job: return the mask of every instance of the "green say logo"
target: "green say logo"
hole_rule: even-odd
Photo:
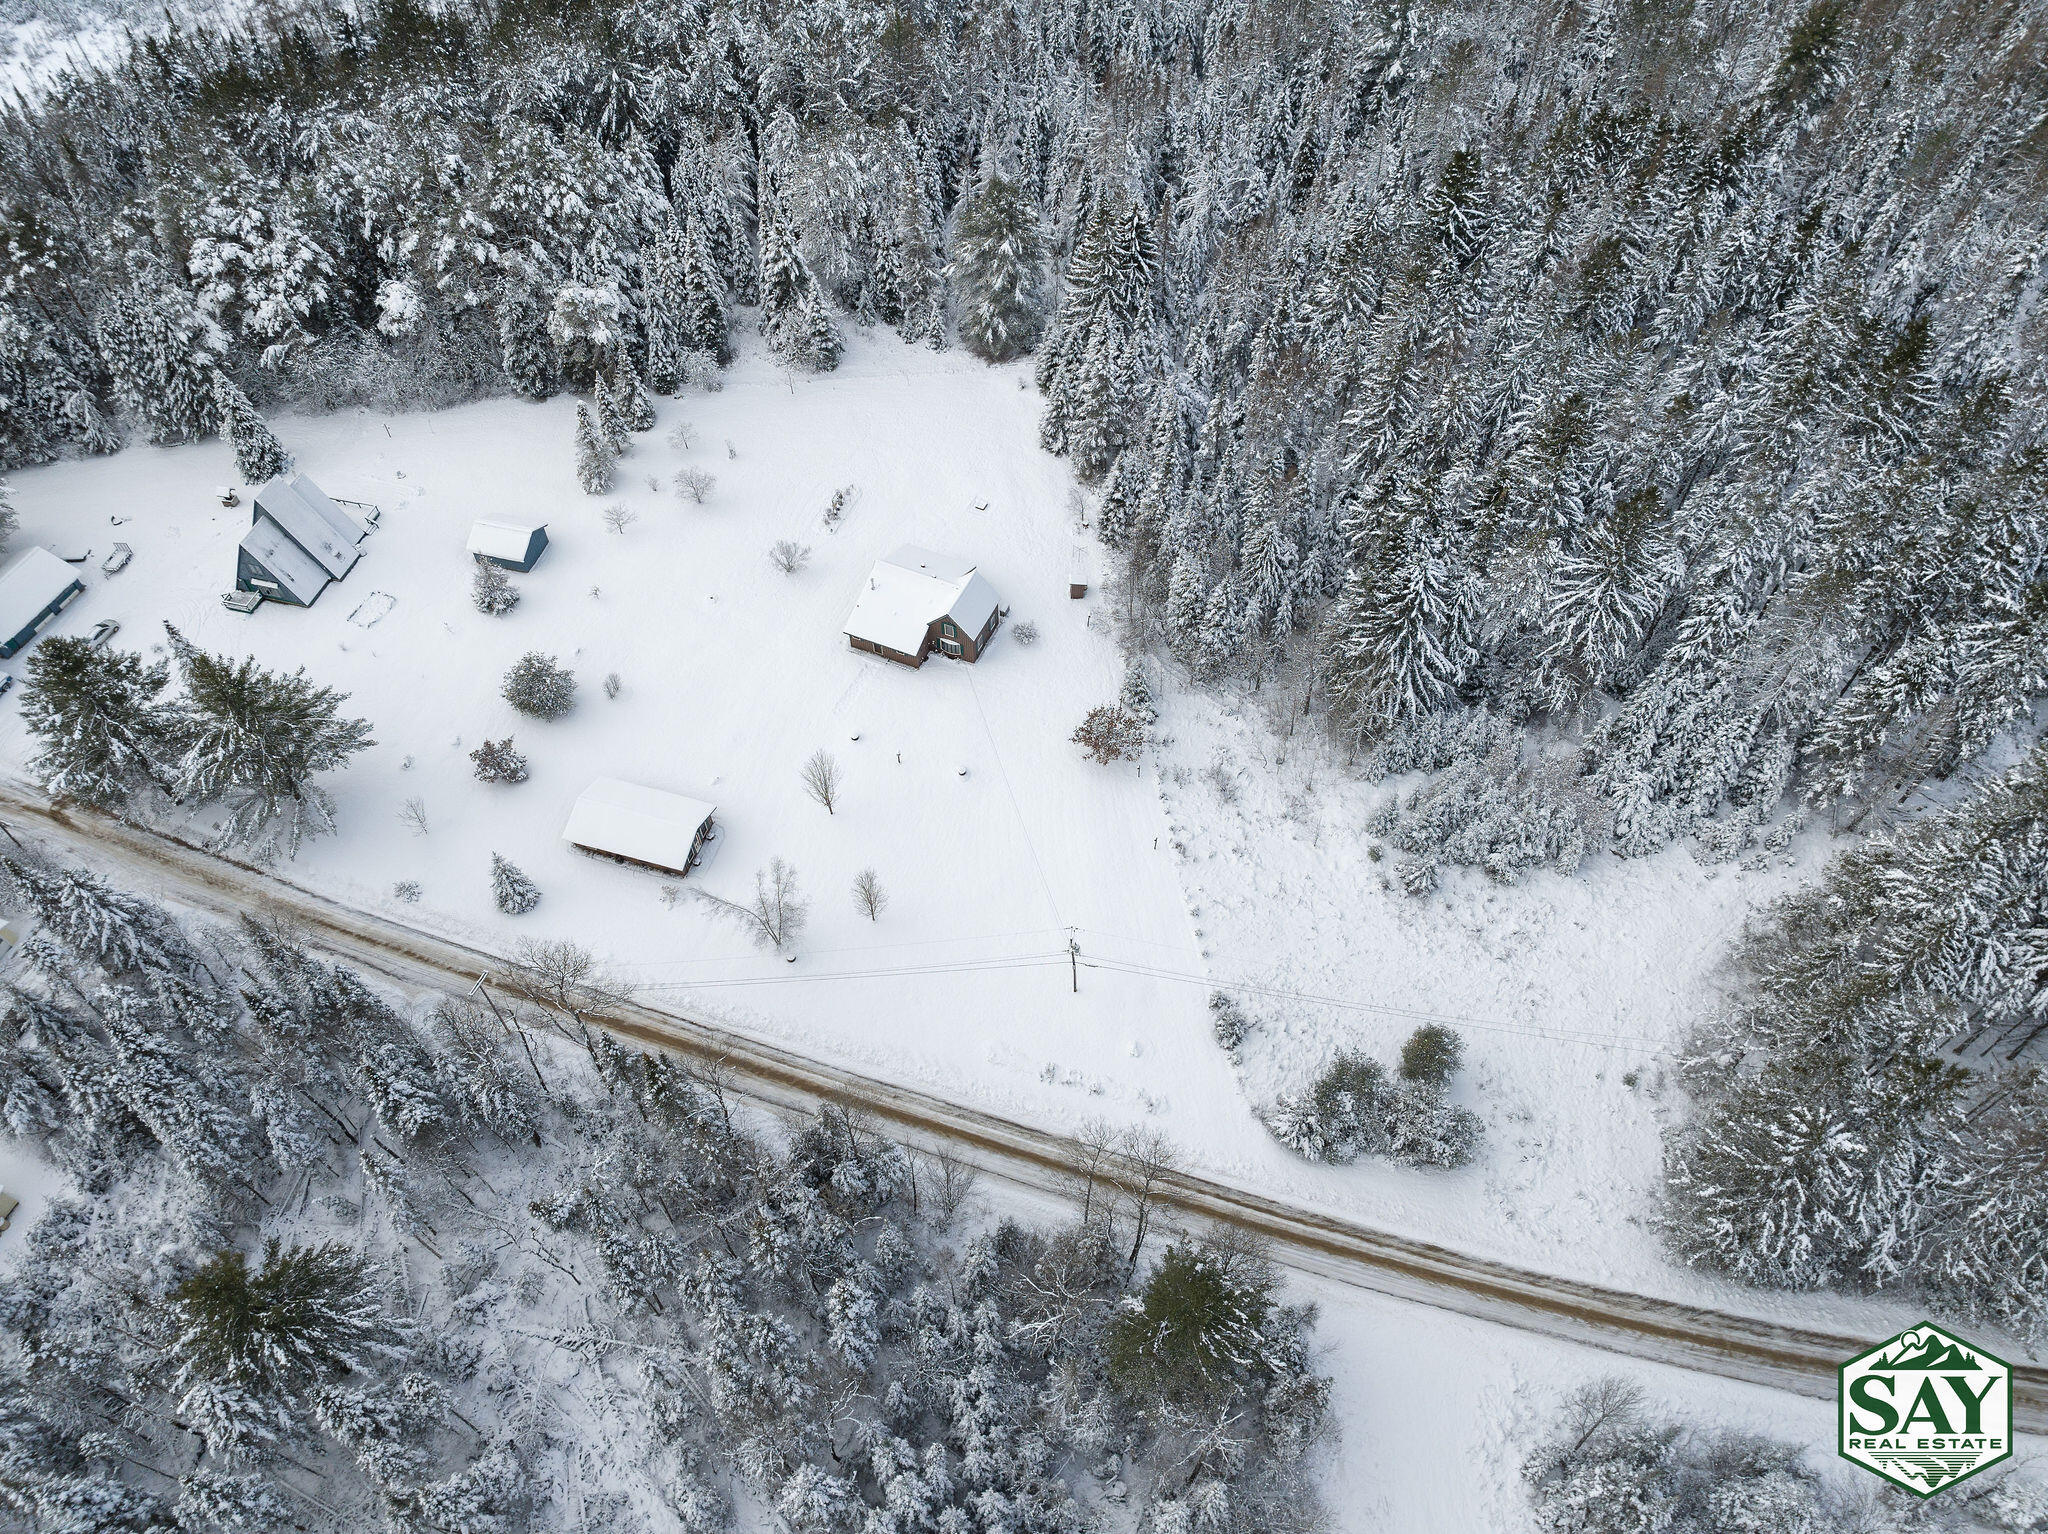
[[[1930,1323],[1922,1323],[1847,1361],[1840,1369],[1839,1450],[1842,1456],[1924,1498],[2011,1456],[2011,1370],[2008,1364]]]

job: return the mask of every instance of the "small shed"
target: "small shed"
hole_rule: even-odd
[[[1000,619],[996,591],[974,565],[918,546],[903,545],[875,563],[844,627],[852,647],[912,666],[921,666],[934,648],[953,658],[975,662],[993,635]]]
[[[478,560],[520,572],[530,571],[548,544],[548,537],[545,524],[502,518],[482,518],[473,523],[466,549]]]
[[[46,548],[29,547],[0,572],[0,659],[9,658],[31,642],[46,624],[84,591],[84,584],[64,561]]]
[[[310,606],[329,582],[345,577],[359,559],[367,529],[303,475],[271,480],[255,494],[251,528],[239,545],[236,587],[290,605]]]
[[[685,875],[696,862],[706,840],[713,834],[714,805],[705,801],[612,778],[596,778],[578,798],[564,826],[563,839],[580,850],[665,873]]]

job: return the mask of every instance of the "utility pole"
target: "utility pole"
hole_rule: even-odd
[[[1070,968],[1073,992],[1078,995],[1078,956],[1080,951],[1077,939],[1070,934],[1069,948]]]

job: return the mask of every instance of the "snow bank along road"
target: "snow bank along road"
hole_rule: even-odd
[[[1286,1204],[1207,1179],[1168,1173],[1156,1196],[1176,1214],[1237,1226],[1264,1239],[1286,1267],[1489,1322],[1660,1363],[1831,1398],[1839,1362],[1878,1339],[1806,1331],[1724,1311],[1646,1298],[1469,1256]],[[324,949],[406,987],[460,991],[505,965],[499,956],[339,904],[270,873],[206,852],[174,838],[79,811],[56,809],[32,789],[0,783],[0,815],[8,836],[40,837],[94,862],[113,865],[175,902],[230,920],[246,910],[287,917]],[[1063,1137],[817,1062],[789,1051],[630,1001],[586,1019],[636,1043],[722,1064],[736,1090],[779,1112],[806,1111],[826,1097],[852,1102],[886,1123],[908,1144],[949,1150],[994,1176],[1034,1190],[1061,1191],[1079,1176],[1080,1147]],[[2048,1431],[2048,1369],[2022,1366],[2015,1371],[2015,1421],[2025,1431]]]

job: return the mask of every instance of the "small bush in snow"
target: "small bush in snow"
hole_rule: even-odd
[[[541,897],[538,889],[518,867],[494,851],[491,872],[494,899],[498,909],[505,914],[514,915],[526,914],[536,907]]]
[[[1106,764],[1120,759],[1137,758],[1146,740],[1143,722],[1116,703],[1092,708],[1070,738],[1073,742],[1084,747],[1095,762]]]
[[[696,438],[696,428],[693,422],[679,419],[671,427],[666,436],[666,441],[671,448],[680,452],[687,452],[693,448]]]
[[[514,738],[509,736],[500,741],[486,740],[470,754],[474,767],[474,775],[479,781],[516,783],[525,781],[528,774],[526,757],[514,748]]]
[[[502,569],[489,561],[478,560],[471,595],[473,604],[479,612],[493,616],[503,616],[513,610],[520,601],[520,592],[509,580]]]
[[[1017,643],[1028,647],[1035,644],[1040,636],[1040,632],[1035,622],[1030,620],[1025,620],[1015,624],[1011,630],[1012,639]]]
[[[401,880],[393,884],[392,893],[395,898],[406,903],[416,903],[422,896],[422,885],[416,880]]]
[[[1224,992],[1212,992],[1209,1004],[1212,1015],[1212,1028],[1216,1040],[1234,1062],[1238,1060],[1243,1043],[1251,1029],[1251,1023],[1235,1000]]]
[[[1394,877],[1403,892],[1412,896],[1420,896],[1433,892],[1439,885],[1439,865],[1435,858],[1424,856],[1403,857],[1396,865]]]
[[[1463,1048],[1462,1041],[1455,1031],[1438,1024],[1426,1024],[1416,1029],[1404,1045],[1399,1060],[1399,1073],[1403,1080],[1443,1091],[1462,1066]]]
[[[574,673],[562,667],[553,656],[530,651],[507,672],[501,694],[516,710],[539,718],[552,720],[563,716],[573,708],[575,699]]]
[[[785,575],[793,575],[803,569],[808,563],[813,552],[810,547],[785,538],[776,542],[769,551],[770,562]]]
[[[605,697],[609,700],[614,700],[620,695],[622,684],[619,674],[615,672],[608,672],[603,680],[602,687]]]

